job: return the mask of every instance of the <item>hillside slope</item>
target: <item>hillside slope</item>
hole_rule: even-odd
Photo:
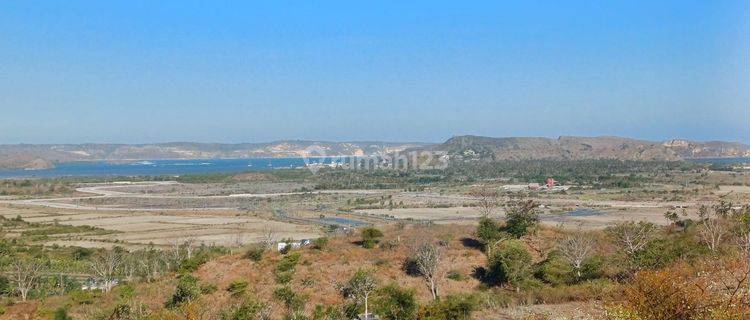
[[[697,157],[745,157],[750,156],[750,146],[739,143],[714,141],[708,142],[700,142],[684,140],[670,140],[663,142],[646,141],[627,138],[606,136],[602,137],[582,137],[562,136],[556,139],[537,137],[516,137],[498,138],[475,136],[459,136],[449,139],[445,143],[428,148],[433,150],[446,152],[455,157],[474,159],[495,160],[552,159],[566,159],[570,160],[587,159],[655,160],[667,160],[671,161]]]

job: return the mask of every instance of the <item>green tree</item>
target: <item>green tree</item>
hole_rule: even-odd
[[[492,283],[507,283],[516,287],[516,291],[520,291],[520,285],[532,275],[532,258],[529,252],[525,248],[524,244],[517,240],[507,240],[500,244],[497,250],[495,250],[488,260],[488,280]]]
[[[537,226],[539,220],[538,215],[538,204],[532,200],[512,201],[507,205],[506,224],[505,230],[517,238],[521,237]]]

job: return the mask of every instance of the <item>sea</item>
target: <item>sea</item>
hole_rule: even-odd
[[[304,168],[307,164],[318,163],[328,164],[335,160],[328,158],[314,158],[310,159],[300,158],[250,158],[248,159],[209,159],[187,160],[142,160],[125,162],[121,161],[81,161],[60,163],[56,164],[54,168],[37,170],[0,170],[0,179],[17,178],[44,178],[77,177],[130,176],[177,176],[191,174],[226,173]]]
[[[191,174],[222,173],[232,173],[256,171],[302,168],[309,164],[316,163],[329,164],[333,161],[341,162],[341,159],[323,158],[265,158],[251,158],[247,159],[209,159],[187,160],[145,160],[122,162],[124,161],[83,161],[59,163],[52,169],[34,170],[0,170],[0,179],[17,178],[44,178],[77,177],[130,176],[177,176]],[[750,163],[750,158],[698,158],[687,160],[699,163],[714,163],[721,164]]]

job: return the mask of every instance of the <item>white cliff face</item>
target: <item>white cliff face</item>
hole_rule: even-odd
[[[665,147],[676,148],[686,148],[691,146],[691,144],[689,141],[685,140],[675,139],[664,141],[662,145]]]

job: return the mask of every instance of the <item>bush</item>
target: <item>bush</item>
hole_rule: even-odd
[[[280,284],[285,284],[289,283],[293,279],[294,273],[293,271],[290,271],[286,272],[277,272],[275,273],[276,281]]]
[[[300,253],[295,252],[284,256],[279,262],[276,268],[276,271],[280,272],[284,272],[293,271],[297,265],[301,257]]]
[[[466,276],[464,275],[459,271],[454,269],[449,271],[448,272],[446,277],[451,280],[457,281],[461,281],[466,280]]]
[[[279,262],[277,266],[275,271],[276,281],[281,284],[285,284],[289,283],[292,279],[295,272],[295,269],[301,257],[299,253],[295,252],[284,256]]]
[[[369,249],[374,247],[379,241],[379,239],[383,237],[383,233],[379,229],[368,227],[361,230],[362,246]]]
[[[604,269],[605,259],[600,256],[594,256],[586,260],[585,260],[581,267],[581,276],[577,281],[582,281],[598,279],[604,277]]]
[[[647,244],[645,248],[635,253],[633,261],[636,267],[650,269],[663,268],[671,264],[680,259],[692,260],[708,253],[708,249],[699,243],[692,234],[688,233],[671,234],[668,238],[654,240]]]
[[[217,285],[212,283],[204,283],[200,285],[200,290],[201,294],[210,294],[216,292],[218,289]]]
[[[532,257],[526,249],[523,243],[517,240],[507,240],[500,245],[492,254],[488,261],[488,272],[486,281],[490,284],[507,283],[514,285],[518,290],[523,281],[529,278],[532,272]]]
[[[67,311],[65,308],[61,307],[57,309],[56,310],[54,314],[54,320],[72,320],[72,319],[69,315],[68,317]]]
[[[572,266],[564,259],[556,254],[551,254],[540,266],[536,273],[537,278],[545,282],[555,286],[572,283],[574,278]]]
[[[396,284],[390,284],[377,291],[373,305],[375,306],[374,310],[382,319],[387,320],[413,319],[417,311],[418,307],[415,295],[415,289],[410,289],[402,288]]]
[[[208,261],[208,256],[205,254],[201,254],[191,257],[193,258],[183,260],[180,264],[178,270],[179,273],[188,273],[196,271],[199,267]]]
[[[235,307],[229,312],[225,312],[222,318],[232,320],[253,320],[258,319],[261,311],[267,307],[263,303],[253,300],[248,300],[246,299],[239,305]]]
[[[91,291],[75,290],[69,293],[69,295],[72,302],[78,305],[89,305],[93,303],[94,299],[94,295]]]
[[[316,305],[312,313],[311,318],[313,320],[344,320],[348,318],[344,314],[340,309],[333,306],[329,306],[325,307],[322,305]]]
[[[578,301],[601,300],[611,298],[618,287],[617,283],[612,282],[608,280],[601,279],[599,280],[594,280],[572,285],[550,286],[541,286],[532,290],[531,295],[534,301],[527,301],[536,304],[549,304],[564,303],[574,301]]]
[[[198,283],[198,279],[190,275],[182,275],[180,277],[174,293],[170,299],[166,304],[166,307],[170,308],[174,308],[179,306],[186,302],[192,301],[193,300],[200,296],[201,292]]]
[[[249,285],[247,281],[241,280],[236,280],[232,282],[228,286],[227,290],[231,295],[236,297],[239,296],[244,295],[248,286]]]
[[[263,247],[259,246],[251,246],[253,247],[249,248],[245,254],[245,258],[247,258],[251,260],[251,261],[258,262],[262,260],[265,250]]]
[[[477,228],[475,232],[476,237],[485,245],[493,243],[501,238],[500,225],[495,221],[487,217],[483,217],[479,220]]]
[[[313,240],[312,243],[313,244],[315,249],[322,250],[326,247],[329,241],[329,238],[325,237],[321,237]]]
[[[435,301],[424,307],[419,312],[418,319],[427,320],[466,320],[471,319],[471,313],[477,309],[478,303],[474,296],[447,296],[441,299]]]
[[[295,311],[303,309],[307,299],[307,297],[296,293],[288,286],[276,288],[273,293],[274,298],[282,302],[289,311]]]

